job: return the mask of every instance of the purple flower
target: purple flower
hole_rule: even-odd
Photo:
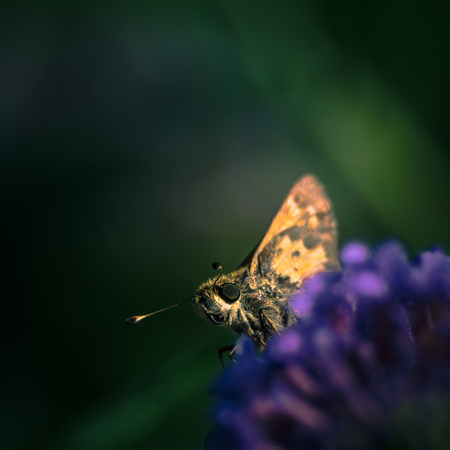
[[[249,338],[242,338],[236,353],[236,363],[226,370],[213,388],[218,402],[214,413],[215,427],[206,440],[206,449],[308,449],[413,448],[447,448],[450,444],[450,348],[450,258],[438,249],[421,254],[417,261],[410,263],[400,245],[389,241],[373,253],[362,243],[351,243],[342,250],[343,271],[339,273],[323,273],[307,281],[302,291],[291,299],[291,305],[300,318],[297,324],[270,341],[265,353],[259,356]]]

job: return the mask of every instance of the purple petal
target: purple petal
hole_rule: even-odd
[[[363,264],[369,259],[370,255],[370,251],[366,245],[362,243],[358,242],[354,242],[345,246],[341,253],[341,258],[344,264],[352,265]]]

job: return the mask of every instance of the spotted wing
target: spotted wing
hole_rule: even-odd
[[[289,193],[255,252],[249,266],[249,275],[265,276],[270,273],[283,278],[289,277],[290,282],[301,286],[304,280],[317,273],[326,270],[339,268],[337,245],[337,228],[330,202],[318,180],[313,175],[306,175],[295,184]]]

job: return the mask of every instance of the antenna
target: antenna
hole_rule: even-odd
[[[221,264],[219,262],[216,262],[212,263],[212,268],[215,270],[219,270],[219,274],[215,280],[213,286],[215,286],[217,282],[223,274],[223,270]]]
[[[125,323],[128,325],[132,325],[148,317],[162,312],[167,310],[178,306],[188,301],[193,299],[195,297],[190,297],[188,298],[175,304],[162,309],[145,315],[141,315],[133,316],[127,319],[126,319]]]

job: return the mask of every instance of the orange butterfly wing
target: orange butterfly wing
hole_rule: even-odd
[[[337,244],[337,227],[330,202],[325,193],[324,189],[315,177],[311,175],[306,175],[295,184],[286,198],[264,237],[257,247],[249,266],[249,274],[263,276],[270,272],[280,277],[289,277],[290,282],[301,286],[304,280],[321,271],[339,268]]]

